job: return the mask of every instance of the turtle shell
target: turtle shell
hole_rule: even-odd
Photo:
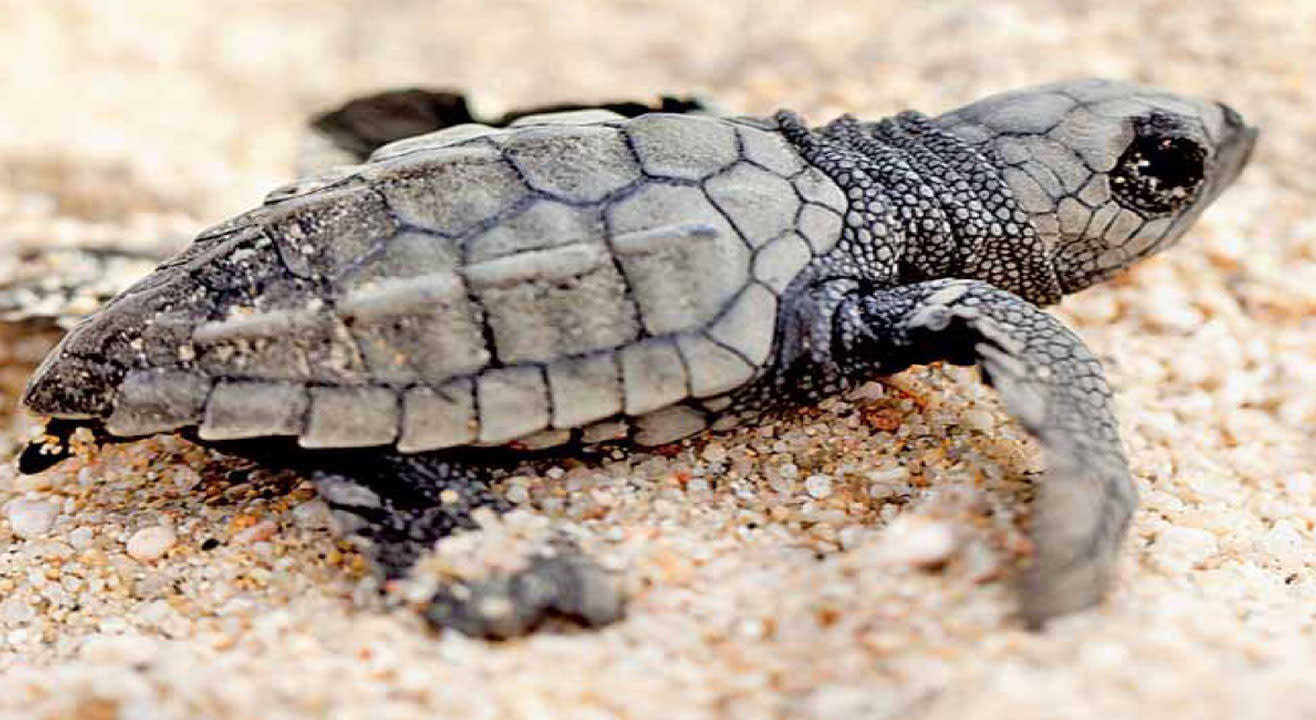
[[[25,402],[38,412],[58,417],[98,418],[113,435],[133,436],[193,427],[204,441],[292,435],[306,448],[390,445],[409,453],[473,444],[539,445],[565,440],[578,430],[586,443],[628,435],[639,444],[660,444],[705,428],[726,395],[755,378],[770,362],[781,294],[807,264],[837,243],[846,203],[837,185],[803,160],[773,127],[757,122],[655,112],[630,119],[600,110],[525,117],[507,128],[461,125],[385,145],[361,165],[344,167],[272,192],[264,205],[202,234],[185,252],[162,265],[70,332],[33,377]]]

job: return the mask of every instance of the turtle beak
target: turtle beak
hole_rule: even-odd
[[[1221,191],[1235,180],[1249,161],[1255,146],[1259,133],[1256,127],[1248,126],[1241,115],[1231,107],[1223,103],[1217,103],[1222,113],[1224,121],[1224,132],[1217,151],[1217,162],[1220,169],[1216,193]]]

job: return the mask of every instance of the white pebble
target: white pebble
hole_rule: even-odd
[[[69,533],[68,539],[70,544],[77,550],[84,550],[90,547],[94,540],[94,532],[90,527],[84,526],[79,526]]]
[[[34,539],[44,536],[52,526],[58,514],[59,509],[56,504],[40,500],[17,499],[9,503],[5,508],[7,517],[14,534],[24,539]]]
[[[883,553],[888,562],[919,567],[930,567],[946,562],[955,550],[957,542],[954,530],[948,522],[910,515],[903,515],[896,518],[883,533]]]
[[[200,484],[201,480],[201,476],[195,470],[185,465],[179,465],[171,470],[170,474],[170,478],[175,487],[180,490],[189,490]]]
[[[242,530],[234,535],[232,539],[233,543],[238,545],[255,543],[267,540],[274,536],[278,529],[278,525],[274,521],[266,519]]]
[[[726,460],[728,454],[726,447],[716,442],[710,442],[703,449],[701,456],[705,461],[712,463],[720,463]]]
[[[832,482],[830,476],[818,474],[809,476],[805,481],[805,488],[808,495],[816,499],[824,499],[828,497],[832,494]]]
[[[159,559],[175,544],[177,537],[173,529],[163,526],[154,526],[140,529],[130,537],[126,545],[128,554],[133,558],[141,562],[147,562]]]
[[[505,496],[508,501],[516,505],[521,505],[528,504],[530,500],[530,493],[525,485],[510,485],[505,492]]]
[[[299,528],[310,529],[318,529],[330,527],[331,523],[331,515],[327,504],[321,498],[313,498],[294,507],[291,511],[294,524]]]

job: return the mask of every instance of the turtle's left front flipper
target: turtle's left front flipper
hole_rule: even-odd
[[[1037,550],[1036,562],[1026,575],[1022,604],[1026,622],[1035,629],[1050,618],[1098,603],[1110,584],[1114,560],[1137,499],[1110,404],[1111,395],[1099,363],[1072,330],[1022,298],[977,280],[937,280],[851,297],[840,310],[835,329],[833,356],[856,364],[849,372],[889,374],[914,364],[943,360],[958,364],[978,363],[986,380],[997,389],[1008,409],[1044,446],[1046,471],[1038,486],[1032,531]]]

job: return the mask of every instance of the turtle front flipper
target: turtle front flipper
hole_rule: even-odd
[[[512,507],[496,490],[495,483],[514,468],[457,457],[452,453],[405,454],[348,451],[304,455],[315,466],[309,471],[319,495],[327,502],[341,531],[367,554],[385,579],[401,579],[446,536],[478,527],[472,514],[481,509],[501,514]],[[468,635],[497,639],[527,634],[551,617],[561,617],[586,626],[601,626],[621,618],[624,602],[616,579],[566,537],[550,529],[543,536],[532,538],[526,556],[517,559],[511,569],[504,567],[482,571],[478,578],[444,579],[423,612],[434,626],[453,628]]]
[[[1111,395],[1099,364],[1079,338],[1059,321],[1019,297],[976,280],[937,280],[851,297],[840,310],[832,355],[855,366],[844,370],[851,375],[891,374],[913,364],[943,360],[958,364],[979,364],[988,383],[997,389],[1010,413],[1042,443],[1047,470],[1038,485],[1032,528],[1038,556],[1025,577],[1022,601],[1025,622],[1037,629],[1050,618],[1093,605],[1102,598],[1110,584],[1116,555],[1136,502],[1136,492],[1121,445],[1110,401]]]
[[[651,102],[625,101],[594,103],[563,103],[511,110],[496,118],[480,118],[473,114],[464,95],[453,91],[416,88],[388,90],[353,99],[336,108],[317,114],[311,119],[298,151],[296,169],[299,177],[317,175],[338,166],[362,163],[377,149],[392,142],[464,124],[476,124],[499,128],[535,115],[594,110],[609,112],[625,117],[633,117],[651,112],[690,113],[704,112],[708,109],[703,102],[691,98],[663,96]]]

